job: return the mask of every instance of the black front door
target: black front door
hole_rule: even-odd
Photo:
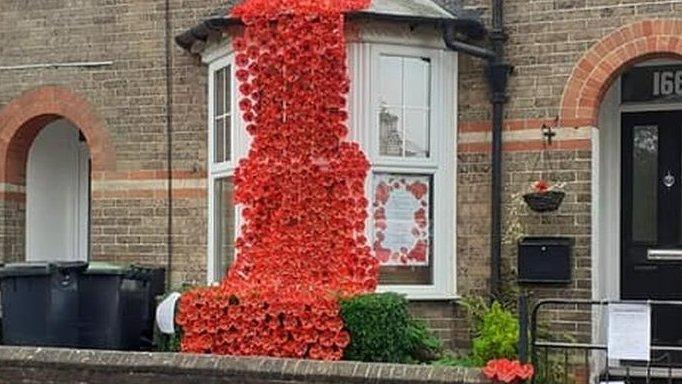
[[[655,299],[662,300],[682,300],[682,112],[667,112],[623,113],[622,118],[622,190],[621,213],[621,297],[625,300]],[[682,307],[654,306],[652,310],[652,343],[659,345],[682,346]],[[682,361],[677,355],[673,357],[677,362]]]

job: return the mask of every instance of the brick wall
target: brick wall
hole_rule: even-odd
[[[208,383],[261,384],[305,383],[314,384],[351,383],[400,384],[416,383],[431,384],[487,383],[478,370],[413,365],[373,364],[350,362],[327,362],[261,358],[236,358],[196,355],[107,352],[5,347],[0,347],[0,384],[11,383],[68,384],[76,382],[86,384],[131,384],[160,383],[177,384]]]
[[[113,65],[88,68],[44,68],[0,70],[0,107],[5,107],[28,91],[48,86],[57,86],[85,99],[111,139],[106,148],[116,156],[103,171],[93,175],[92,228],[92,257],[97,260],[130,261],[166,266],[168,254],[168,200],[166,119],[167,115],[165,1],[75,1],[58,0],[39,4],[6,0],[0,8],[0,66],[71,62],[112,61]],[[205,180],[206,134],[206,71],[196,58],[188,55],[173,43],[171,47],[172,76],[173,162],[173,280],[176,285],[185,282],[205,282],[206,206]],[[2,203],[2,261],[22,260],[24,256],[24,193],[10,192],[25,186],[25,180],[20,177],[0,190],[5,199]],[[193,1],[171,0],[171,38],[224,5],[225,1]],[[5,133],[1,140],[9,140],[6,133],[22,121],[0,118],[0,131]],[[48,100],[40,105],[47,108]],[[78,126],[82,131],[89,126]]]
[[[2,254],[0,258],[0,264],[5,263],[19,261],[23,260],[24,248],[25,244],[24,239],[23,223],[25,219],[25,208],[23,203],[11,200],[0,201],[0,233],[0,238],[2,242]]]
[[[504,141],[504,199],[507,213],[512,207],[511,195],[525,190],[530,183],[540,178],[567,182],[567,200],[558,212],[540,215],[523,209],[520,220],[529,235],[567,235],[577,239],[574,254],[574,280],[569,287],[531,287],[533,297],[562,297],[591,298],[591,166],[593,159],[590,130],[596,123],[593,112],[598,110],[602,88],[610,86],[610,80],[634,61],[650,56],[681,57],[674,35],[682,18],[682,4],[676,1],[612,0],[504,0],[507,33],[506,58],[515,68],[509,83],[509,100],[505,114]],[[479,59],[463,56],[460,61],[459,114],[458,140],[459,146],[458,223],[458,284],[461,294],[478,294],[486,291],[489,283],[488,242],[490,221],[489,182],[490,111],[483,64]],[[590,336],[589,310],[581,308],[573,311],[549,311],[553,328],[571,333],[582,339]],[[560,116],[555,144],[545,149],[540,132],[543,123],[552,124]],[[463,2],[466,8],[482,11],[486,24],[490,25],[490,0],[470,0]],[[515,265],[517,247],[508,245],[502,250],[506,265]],[[589,80],[575,81],[588,77],[575,68],[583,67],[588,71],[602,64],[600,75]],[[595,90],[580,99],[573,92],[591,91],[586,84],[594,85]],[[598,64],[600,58],[608,56],[609,50],[617,53],[609,62]],[[592,62],[583,60],[590,47],[595,52]],[[591,112],[576,112],[576,105],[590,106]],[[628,46],[634,39],[640,39],[641,46]],[[656,19],[671,20],[667,22],[648,22]],[[509,215],[505,213],[504,222],[508,223]],[[458,1],[442,0],[444,4]]]

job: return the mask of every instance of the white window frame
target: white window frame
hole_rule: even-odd
[[[456,288],[456,184],[455,180],[457,163],[456,128],[458,54],[442,48],[410,46],[405,44],[352,43],[349,47],[349,66],[351,73],[352,89],[350,97],[350,122],[353,139],[359,141],[369,158],[372,167],[366,182],[366,197],[372,206],[374,173],[396,173],[433,175],[433,186],[433,251],[430,257],[433,264],[433,283],[429,285],[380,285],[377,291],[384,292],[391,291],[401,293],[414,300],[457,299]],[[429,58],[431,63],[430,145],[428,158],[407,158],[380,156],[379,140],[380,136],[378,110],[380,105],[379,92],[379,59],[381,55]],[[374,237],[374,227],[373,216],[370,212],[367,222],[367,236],[371,242]]]
[[[207,160],[208,180],[208,221],[207,266],[207,284],[212,285],[219,283],[218,274],[224,272],[216,270],[217,254],[219,248],[217,244],[216,221],[216,211],[218,207],[216,203],[215,186],[216,181],[223,178],[233,177],[240,159],[247,155],[249,143],[249,138],[245,130],[245,125],[238,108],[238,103],[240,96],[238,92],[238,86],[235,76],[236,71],[233,53],[227,53],[209,62],[208,67],[208,85],[207,89],[208,95],[207,99],[208,103],[208,156]],[[231,117],[230,131],[231,155],[229,161],[219,163],[215,162],[215,102],[215,86],[214,82],[216,72],[230,65],[231,87]],[[240,206],[235,206],[235,241],[238,236],[241,223],[241,213]]]

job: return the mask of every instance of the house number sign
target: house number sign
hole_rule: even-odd
[[[666,102],[677,102],[682,101],[682,65],[663,65],[659,66],[636,67],[625,73],[622,78],[622,102],[647,102],[651,101]]]

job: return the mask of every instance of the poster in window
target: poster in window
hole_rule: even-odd
[[[425,175],[376,174],[374,180],[374,196],[373,207],[374,229],[374,241],[373,245],[376,256],[382,266],[429,266],[430,232],[430,214],[431,176]]]

